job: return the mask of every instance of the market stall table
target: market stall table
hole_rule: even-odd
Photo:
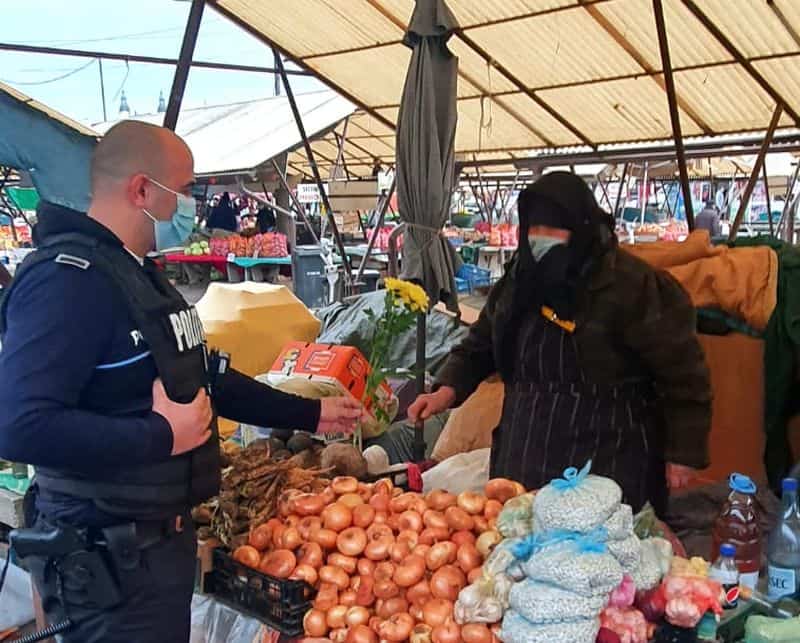
[[[491,277],[494,282],[503,276],[504,267],[517,248],[509,246],[483,246],[478,249],[478,265],[491,271]]]
[[[210,265],[223,274],[227,272],[228,261],[226,257],[211,255],[188,255],[181,253],[172,253],[163,256],[163,260],[168,263],[203,265]]]
[[[292,266],[292,261],[291,257],[287,256],[285,257],[242,257],[228,258],[226,266],[229,281],[237,281],[236,268],[240,268],[244,270],[244,277],[245,281],[254,281],[274,283],[279,272],[281,266],[285,265]]]

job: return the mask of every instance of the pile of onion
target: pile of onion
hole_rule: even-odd
[[[303,580],[318,591],[312,608],[304,618],[306,637],[336,643],[369,643],[410,641],[414,643],[498,643],[495,631],[484,624],[457,625],[452,612],[460,590],[480,576],[482,563],[501,538],[494,528],[496,519],[506,501],[525,492],[520,484],[504,479],[490,480],[483,494],[466,492],[456,495],[437,489],[425,495],[400,490],[388,478],[369,485],[348,477],[338,477],[320,494],[284,492],[279,504],[279,518],[274,518],[250,532],[249,543],[234,550],[235,560],[278,578]]]

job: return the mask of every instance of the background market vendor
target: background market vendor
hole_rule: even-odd
[[[708,438],[711,416],[711,391],[708,371],[695,331],[695,313],[687,295],[676,281],[618,248],[611,218],[601,210],[587,185],[578,177],[564,171],[548,174],[524,190],[519,197],[520,241],[518,254],[491,293],[487,305],[462,344],[452,352],[438,376],[438,391],[419,398],[409,410],[410,418],[426,418],[461,403],[491,374],[499,371],[506,388],[501,424],[493,433],[490,476],[514,478],[528,488],[540,488],[567,468],[593,459],[593,472],[617,480],[635,511],[650,499],[658,512],[664,508],[668,488],[686,485],[694,470],[708,466]]]

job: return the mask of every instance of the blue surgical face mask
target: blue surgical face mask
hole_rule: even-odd
[[[544,235],[528,235],[528,241],[535,263],[541,261],[547,253],[555,247],[566,245],[567,242],[563,239]]]
[[[153,221],[154,226],[155,244],[156,250],[162,250],[175,247],[181,247],[193,232],[196,213],[196,200],[192,197],[179,193],[148,177],[152,183],[177,196],[176,209],[168,220],[163,221],[156,218],[148,210],[143,209],[144,214]]]

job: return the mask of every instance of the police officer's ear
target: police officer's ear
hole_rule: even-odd
[[[146,174],[138,173],[130,177],[127,186],[127,197],[131,204],[140,209],[151,209],[155,202],[157,188],[152,183]]]

